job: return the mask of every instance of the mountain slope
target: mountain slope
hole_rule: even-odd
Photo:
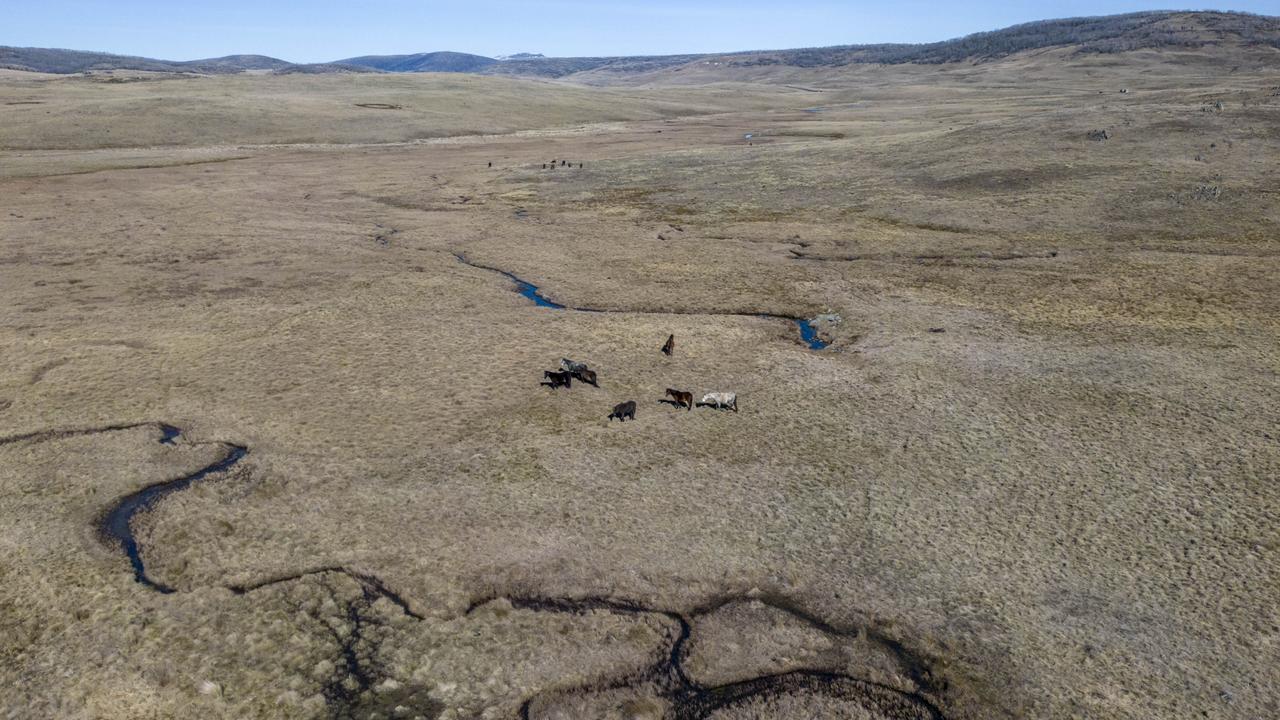
[[[251,70],[278,70],[293,65],[287,61],[260,55],[236,55],[189,61],[170,61],[97,52],[42,48],[0,47],[0,67],[5,68],[59,74],[112,70],[127,70],[161,72],[189,72],[211,74],[235,73]]]
[[[693,61],[712,61],[732,67],[774,65],[804,68],[833,67],[867,63],[886,64],[932,64],[999,59],[1024,51],[1073,46],[1078,53],[1112,53],[1143,49],[1192,48],[1225,43],[1280,49],[1280,18],[1239,13],[1159,11],[1119,15],[1038,21],[934,43],[855,45],[799,49],[677,56],[530,59],[494,64],[483,71],[488,74],[533,75],[547,77],[568,77],[582,72],[632,74],[677,67]]]
[[[390,72],[477,72],[500,62],[484,56],[445,51],[404,55],[377,55],[357,57],[336,61],[336,64],[370,68]]]
[[[292,66],[290,62],[276,58],[260,55],[231,55],[222,57],[175,63],[173,64],[203,72],[210,73],[229,72],[233,73],[249,70],[278,70]]]
[[[857,45],[696,55],[555,58],[517,56],[504,60],[458,52],[434,52],[405,55],[372,55],[307,66],[258,55],[235,55],[212,59],[178,62],[94,52],[41,48],[0,47],[0,67],[58,74],[117,69],[164,72],[235,73],[251,70],[282,72],[339,72],[359,68],[387,72],[447,72],[563,78],[581,74],[632,76],[679,68],[694,62],[712,62],[729,67],[779,66],[801,68],[841,67],[856,64],[933,64],[994,60],[1026,51],[1054,48],[1073,48],[1076,53],[1112,53],[1145,49],[1194,48],[1223,44],[1280,51],[1280,18],[1229,12],[1158,12],[1038,21],[934,43]]]
[[[0,46],[0,68],[5,68],[38,72],[66,74],[96,70],[120,69],[165,72],[179,72],[184,70],[179,63],[139,57],[117,55],[106,53],[44,48],[25,48]]]

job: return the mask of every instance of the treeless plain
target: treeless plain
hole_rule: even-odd
[[[2,74],[0,84],[0,710],[12,718],[271,717],[947,717],[1253,718],[1280,715],[1280,391],[1280,195],[1280,74],[1271,51],[1219,48],[1087,56],[1037,51],[990,63],[682,75],[602,88],[496,77],[355,75],[198,77]],[[133,522],[148,576],[177,590],[165,595],[138,584],[122,551],[97,526],[119,497],[216,463],[226,443],[249,448],[235,467],[165,497]],[[661,404],[665,388],[738,393],[740,413]],[[550,390],[538,381],[565,356],[596,368],[601,386]],[[519,276],[556,303],[605,313],[536,307],[497,269]],[[817,317],[828,348],[811,351],[787,317]],[[635,423],[605,419],[622,400],[638,401]],[[170,446],[157,422],[183,430]]]

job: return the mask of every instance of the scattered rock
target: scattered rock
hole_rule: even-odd
[[[217,683],[209,680],[205,680],[200,683],[198,690],[200,694],[210,696],[221,695],[221,686]]]
[[[1110,137],[1108,131],[1104,129],[1100,130],[1092,130],[1087,133],[1087,138],[1092,141],[1101,142],[1108,140]]]

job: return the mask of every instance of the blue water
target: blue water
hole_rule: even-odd
[[[799,319],[793,320],[798,326],[800,330],[802,340],[808,344],[809,349],[814,350],[822,350],[830,345],[819,338],[818,333],[809,320]]]
[[[518,292],[523,296],[533,301],[537,306],[555,309],[570,309],[563,305],[555,302],[548,299],[541,295],[538,287],[532,284],[522,280],[516,276],[499,270],[516,283]]]
[[[817,329],[815,329],[809,320],[780,315],[763,313],[758,315],[760,318],[787,320],[796,324],[800,332],[802,341],[812,350],[822,350],[830,345],[819,338]]]
[[[534,302],[536,306],[559,310],[571,310],[579,312],[608,312],[607,310],[579,307],[570,307],[550,300],[541,294],[538,287],[509,272],[495,268],[472,264],[461,255],[455,253],[455,257],[462,263],[502,274],[515,283],[517,290],[521,295]],[[830,345],[819,338],[818,333],[809,320],[780,315],[762,313],[757,315],[763,318],[789,320],[798,326],[802,341],[812,350],[822,350]]]
[[[245,447],[231,446],[228,454],[221,460],[190,475],[149,486],[121,499],[102,521],[102,529],[107,536],[117,540],[129,559],[137,582],[166,595],[175,592],[174,588],[158,583],[147,576],[138,544],[131,527],[131,522],[135,514],[151,507],[166,494],[181,490],[210,475],[226,471],[240,461],[248,452]],[[161,443],[170,444],[181,434],[180,429],[167,425],[161,425],[162,434]]]

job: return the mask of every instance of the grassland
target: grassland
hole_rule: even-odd
[[[492,78],[343,76],[225,77],[120,82],[5,74],[0,83],[0,636],[0,713],[15,717],[517,717],[526,703],[532,717],[918,717],[924,701],[944,718],[1253,718],[1280,715],[1280,446],[1280,315],[1279,76],[1267,49],[1078,56],[1044,53],[987,64],[774,71],[600,89]],[[235,470],[168,497],[135,523],[148,571],[178,592],[149,592],[94,524],[119,496],[214,463],[222,441],[250,448]],[[681,697],[673,650],[688,681],[708,689],[804,669],[875,684],[796,687],[714,707]],[[680,411],[659,402],[664,388],[737,391],[741,412]],[[602,384],[551,392],[537,381],[564,356],[591,363]],[[840,315],[820,353],[800,345],[792,324],[750,315]],[[459,263],[454,254],[522,276],[559,303],[614,313],[535,308],[500,274]],[[185,429],[173,447],[152,427],[94,430],[156,420]],[[640,402],[636,423],[608,423],[609,408],[627,398]],[[657,351],[670,332],[679,343],[672,359]],[[94,432],[20,438],[50,428]],[[585,167],[542,169],[554,157]]]

